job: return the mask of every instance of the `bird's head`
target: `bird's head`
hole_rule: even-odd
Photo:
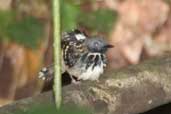
[[[101,53],[105,53],[106,52],[108,48],[113,48],[114,46],[110,44],[109,44],[102,38],[89,38],[88,40],[87,38],[86,44],[89,51],[92,52],[97,53],[95,52]]]

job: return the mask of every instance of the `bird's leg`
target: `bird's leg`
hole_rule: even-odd
[[[98,83],[101,81],[98,79],[94,80]]]
[[[70,74],[71,82],[72,83],[78,85],[76,84],[80,84],[80,80],[77,80],[77,78],[71,75]]]

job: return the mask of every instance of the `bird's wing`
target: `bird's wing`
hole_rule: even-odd
[[[85,48],[84,44],[87,37],[88,36],[84,33],[78,30],[72,30],[74,31],[63,33],[62,36],[62,40],[61,44],[62,48],[62,71],[60,72],[64,73],[65,72],[67,68],[66,69],[66,65],[68,68],[73,67],[80,57],[82,54],[84,50],[85,52]],[[53,79],[54,67],[53,69],[54,65],[53,63],[52,65],[42,68],[39,73],[39,78],[43,79],[44,80],[51,80]]]
[[[62,50],[64,63],[68,68],[73,67],[78,60],[86,50],[85,41],[87,37],[88,36],[84,33],[79,31],[79,30],[75,30],[73,31],[68,33],[64,33],[62,36]]]

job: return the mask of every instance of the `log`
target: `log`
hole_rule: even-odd
[[[126,68],[115,70],[111,69],[106,71],[101,77],[99,81],[82,81],[80,85],[71,84],[63,87],[63,105],[77,105],[87,107],[92,110],[94,114],[134,114],[143,112],[147,111],[156,107],[170,102],[171,100],[171,53],[160,57],[150,59],[140,64],[136,65],[132,65]],[[11,104],[0,108],[0,113],[5,114],[13,114],[12,112],[19,109],[22,110],[30,110],[33,104],[53,104],[54,100],[53,101],[53,96],[51,92],[43,93],[39,95],[29,98],[24,99]]]

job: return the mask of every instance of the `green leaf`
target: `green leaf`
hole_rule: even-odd
[[[6,33],[5,35],[8,26],[12,23],[13,23],[13,21],[15,17],[15,13],[11,11],[4,11],[0,10],[0,39],[2,39],[6,38]]]
[[[80,13],[80,7],[77,5],[73,3],[70,3],[65,0],[62,2],[61,11],[62,21],[61,19],[62,23],[62,29],[63,31],[67,31],[77,27],[77,20],[78,16]]]
[[[81,18],[78,18],[78,23],[79,21],[80,25],[87,27],[89,29],[100,32],[106,32],[108,33],[112,28],[117,19],[117,12],[111,10],[105,9],[101,9],[93,12],[89,12],[81,13],[83,15],[78,16]]]
[[[6,32],[8,36],[9,40],[11,40],[21,44],[25,46],[26,47],[32,48],[36,48],[38,45],[38,44],[43,36],[43,23],[40,22],[40,21],[33,17],[26,17],[21,20],[15,22],[9,25]]]
[[[171,0],[164,0],[164,2],[165,2],[169,5],[171,2]]]

